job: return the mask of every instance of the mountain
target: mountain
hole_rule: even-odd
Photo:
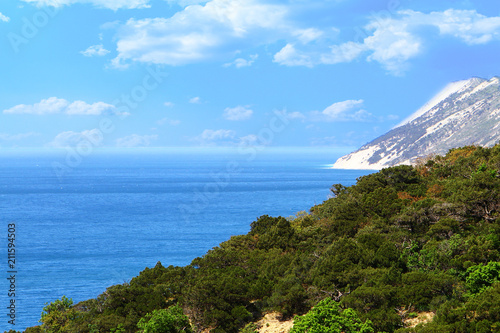
[[[378,169],[401,164],[410,164],[420,157],[424,157],[435,154],[445,154],[449,149],[467,145],[476,145],[490,147],[500,140],[500,77],[494,77],[490,80],[475,78],[451,83],[424,106],[387,133],[366,144],[356,151],[338,159],[332,168],[341,169]]]

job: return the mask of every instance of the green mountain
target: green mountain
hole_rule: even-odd
[[[406,165],[388,168],[359,178],[355,186],[332,185],[334,197],[292,218],[263,216],[252,223],[249,234],[232,237],[185,267],[165,267],[158,263],[154,268],[147,268],[128,283],[112,286],[96,298],[73,304],[66,298],[55,301],[44,309],[41,326],[30,328],[25,332],[139,332],[204,332],[256,332],[246,324],[256,321],[269,311],[278,311],[284,319],[308,313],[296,321],[293,332],[321,332],[327,329],[332,332],[500,332],[500,144],[489,148],[470,146],[450,150],[446,155],[431,158],[414,167]],[[409,327],[424,314],[429,318],[416,327]]]

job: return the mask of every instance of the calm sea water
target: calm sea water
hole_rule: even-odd
[[[289,216],[326,200],[333,183],[353,184],[356,178],[370,171],[334,170],[325,167],[339,156],[298,153],[262,154],[248,162],[248,156],[225,153],[210,154],[169,152],[165,153],[97,153],[77,161],[70,161],[70,169],[65,154],[7,155],[0,157],[0,219],[3,259],[0,266],[5,276],[0,286],[0,310],[0,327],[1,331],[13,328],[20,330],[37,324],[44,304],[66,295],[76,302],[96,297],[109,286],[128,281],[146,267],[153,267],[158,260],[164,265],[185,265],[231,236],[248,232],[250,223],[263,214]],[[7,315],[9,280],[7,261],[7,230],[9,222],[16,224],[16,326],[9,325]]]

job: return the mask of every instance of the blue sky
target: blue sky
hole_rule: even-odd
[[[0,149],[86,147],[239,147],[256,146],[329,148],[348,152],[386,132],[420,107],[448,83],[476,76],[486,78],[500,75],[500,3],[496,0],[469,1],[387,0],[380,1],[332,0],[320,1],[226,0],[10,0],[0,2]]]

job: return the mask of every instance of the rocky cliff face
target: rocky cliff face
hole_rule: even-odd
[[[345,169],[379,169],[400,164],[411,164],[419,157],[423,157],[433,154],[445,154],[449,149],[467,145],[492,146],[500,140],[500,77],[495,77],[489,80],[475,78],[450,84],[423,107],[395,128],[352,153],[342,157],[336,161],[332,168]]]

